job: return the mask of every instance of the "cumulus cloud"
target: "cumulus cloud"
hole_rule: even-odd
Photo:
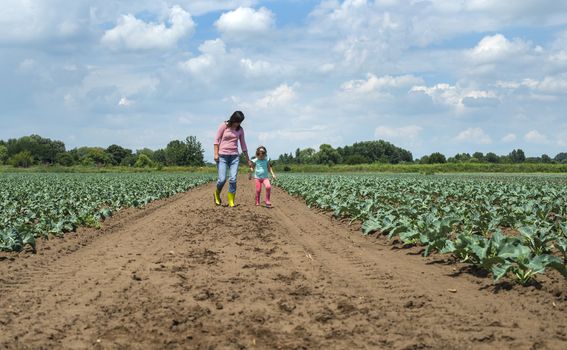
[[[256,76],[265,74],[270,73],[273,69],[273,65],[268,62],[261,60],[254,61],[248,58],[242,58],[240,61],[240,65],[248,75]]]
[[[201,55],[181,63],[180,64],[181,69],[187,72],[197,75],[208,72],[208,69],[216,65],[221,58],[226,54],[226,46],[223,40],[219,39],[205,41],[199,48]]]
[[[539,80],[526,78],[521,81],[498,81],[495,85],[504,89],[514,90],[522,88],[526,88],[535,91],[544,93],[557,94],[567,94],[567,74],[563,73],[564,74],[560,74],[552,76],[546,76]]]
[[[469,128],[459,133],[455,138],[456,141],[469,143],[476,144],[491,144],[492,140],[488,134],[481,128],[477,127]]]
[[[255,105],[259,108],[268,108],[276,106],[285,105],[289,103],[295,99],[296,94],[293,88],[287,84],[282,84],[273,90],[268,92],[265,96],[258,100]]]
[[[119,20],[117,26],[105,32],[101,40],[104,45],[114,49],[142,50],[153,49],[167,49],[176,46],[179,40],[193,33],[195,25],[190,14],[179,6],[175,6],[170,10],[168,27],[165,23],[147,23],[137,18],[131,14],[123,15]]]
[[[375,129],[374,136],[377,138],[393,141],[391,140],[407,140],[414,141],[418,138],[420,133],[423,129],[422,127],[414,125],[408,125],[410,126],[398,127],[380,126]]]
[[[387,75],[382,77],[378,77],[371,73],[369,73],[366,80],[351,80],[343,83],[341,87],[343,91],[348,92],[363,94],[383,89],[387,89],[391,88],[395,89],[402,88],[408,88],[417,84],[423,84],[423,79],[412,75],[393,76]]]
[[[532,143],[545,144],[549,142],[547,136],[543,134],[536,130],[531,130],[524,135],[524,140]]]
[[[510,133],[506,135],[502,138],[503,143],[504,142],[508,142],[507,143],[515,141],[517,138],[517,137],[514,133]]]
[[[247,7],[239,7],[238,9],[222,14],[220,18],[215,23],[216,28],[224,35],[230,37],[247,37],[252,35],[266,32],[273,28],[275,24],[274,15],[271,11],[264,7],[257,10]]]
[[[503,34],[497,34],[492,36],[485,36],[473,49],[468,52],[468,55],[475,61],[484,63],[493,61],[504,60],[512,56],[527,52],[530,48],[529,44],[519,39],[512,41],[508,40]]]
[[[127,107],[131,106],[133,102],[125,97],[122,97],[118,103],[119,106],[122,107]]]
[[[302,129],[278,129],[273,131],[267,132],[260,132],[258,135],[258,140],[263,143],[269,142],[273,142],[275,140],[281,140],[287,143],[292,142],[296,143],[299,142],[311,142],[314,140],[321,140],[321,142],[327,142],[333,138],[329,136],[329,130],[323,127],[319,126],[314,126],[314,127]]]
[[[465,108],[493,107],[499,104],[500,100],[496,93],[492,91],[469,89],[467,89],[445,83],[441,83],[430,87],[426,86],[414,86],[410,89],[410,93],[420,94],[424,94],[430,97],[434,103],[453,107],[461,111]]]

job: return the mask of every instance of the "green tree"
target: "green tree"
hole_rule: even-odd
[[[8,158],[8,154],[7,147],[4,145],[0,145],[0,164],[5,164]]]
[[[31,152],[26,150],[27,151],[22,151],[16,154],[9,159],[9,164],[15,167],[20,167],[27,168],[33,165],[34,161]]]
[[[429,164],[446,163],[447,161],[445,155],[442,154],[438,152],[433,152],[429,157]]]
[[[317,153],[315,149],[311,148],[307,148],[299,151],[299,163],[307,164],[311,164],[315,163],[314,155]]]
[[[166,164],[172,166],[170,165],[175,165],[179,166],[186,165],[187,151],[186,146],[183,142],[178,140],[175,140],[168,143],[165,150],[166,156]]]
[[[113,144],[106,149],[106,151],[109,155],[111,160],[112,165],[121,165],[124,159],[128,157],[131,157],[133,153],[132,150],[125,148],[115,144]]]
[[[472,158],[470,154],[468,153],[458,153],[453,157],[456,161],[457,162],[468,162]]]
[[[332,165],[336,164],[340,164],[342,159],[338,151],[328,144],[321,144],[319,151],[316,155],[319,164]]]
[[[157,149],[153,154],[153,158],[152,156],[153,161],[157,163],[162,165],[166,165],[167,164],[166,151],[163,149]]]
[[[195,136],[188,136],[185,141],[187,149],[187,165],[194,166],[204,166],[204,150],[202,146],[201,142],[199,142]]]
[[[554,161],[556,161],[558,163],[567,163],[567,152],[563,152],[559,153],[554,157]]]
[[[152,167],[154,166],[154,162],[145,154],[141,153],[143,154],[138,155],[137,159],[134,165],[134,166],[138,168],[147,167]]]
[[[112,164],[112,160],[110,156],[105,149],[98,147],[86,147],[86,152],[80,160],[81,164],[88,166],[103,166]]]
[[[510,158],[513,163],[520,163],[525,162],[526,158],[524,153],[523,150],[519,149],[514,149],[509,155]]]
[[[485,157],[483,153],[481,152],[474,152],[472,156],[472,158],[474,158],[479,162],[483,162],[485,161]]]
[[[342,161],[346,164],[353,165],[362,164],[366,164],[368,163],[368,159],[365,157],[361,155],[349,155]]]
[[[10,157],[27,150],[31,154],[35,161],[48,164],[54,164],[59,153],[65,152],[65,146],[63,142],[49,139],[50,138],[44,138],[38,135],[32,135],[28,136],[25,136],[18,139],[10,139],[6,144],[8,155]]]
[[[542,154],[541,158],[540,156],[542,162],[545,163],[551,163],[552,161],[551,157],[550,156],[546,154]]]
[[[75,164],[73,157],[70,153],[66,152],[64,153],[62,153],[58,154],[56,161],[59,164],[63,166],[71,166]]]
[[[499,158],[496,154],[492,152],[488,152],[485,156],[485,160],[490,163],[497,163],[499,162]]]
[[[429,156],[425,155],[424,156],[423,155],[419,161],[419,164],[431,164]]]

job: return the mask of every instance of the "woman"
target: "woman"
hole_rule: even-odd
[[[218,172],[218,176],[217,187],[214,193],[214,201],[216,205],[221,205],[220,193],[226,182],[226,174],[228,169],[230,174],[229,181],[229,187],[227,196],[229,207],[234,207],[239,161],[238,142],[240,142],[240,146],[250,168],[252,164],[248,156],[244,133],[244,129],[240,126],[245,118],[244,114],[240,111],[235,111],[228,121],[223,122],[219,127],[214,142],[214,159],[217,164]]]

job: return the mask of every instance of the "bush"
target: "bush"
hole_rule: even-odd
[[[139,168],[146,167],[150,167],[154,166],[154,162],[145,154],[140,154],[134,165],[135,167]]]
[[[13,156],[9,159],[9,164],[15,167],[29,168],[32,164],[33,166],[33,158],[30,152],[28,151],[22,151]]]
[[[56,159],[57,163],[63,166],[67,166],[66,167],[74,165],[74,160],[72,156],[68,153],[61,153],[57,155]]]
[[[283,172],[291,172],[292,169],[290,169],[292,168],[286,165],[283,170],[285,171]]]

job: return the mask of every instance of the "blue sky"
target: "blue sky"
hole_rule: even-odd
[[[437,151],[448,154],[479,151],[506,154],[519,147],[529,155],[556,154],[567,150],[567,2],[546,0],[501,1],[493,0],[350,0],[346,1],[164,0],[86,1],[54,0],[5,0],[0,15],[0,140],[36,133],[66,142],[67,148],[86,145],[105,147],[114,143],[134,149],[164,147],[168,141],[194,135],[203,143],[207,159],[212,158],[212,139],[218,125],[235,110],[242,110],[247,117],[244,126],[250,148],[264,144],[272,155],[327,143],[336,147],[366,140],[383,139],[410,150],[417,157]]]

